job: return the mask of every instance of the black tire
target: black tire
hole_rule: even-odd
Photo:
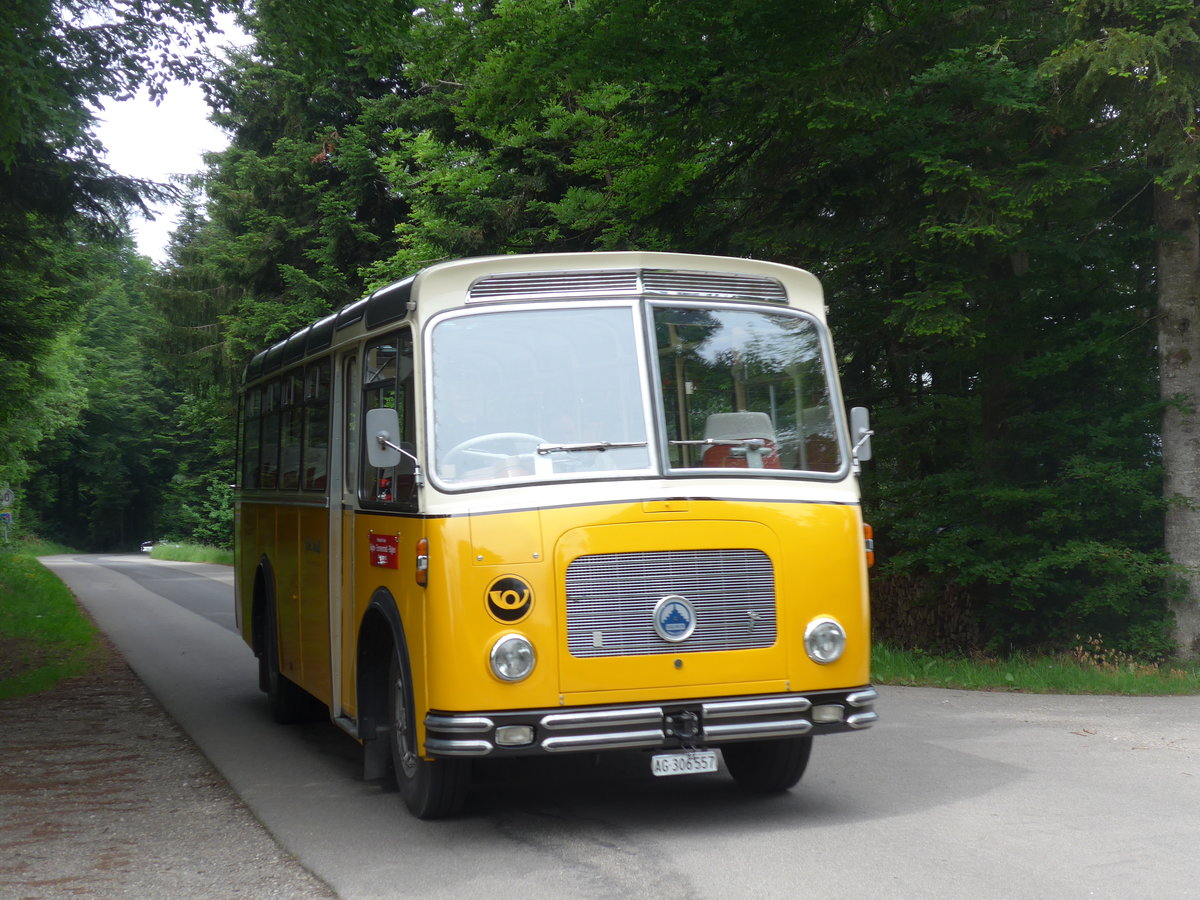
[[[741,789],[750,793],[764,794],[784,792],[795,786],[804,774],[811,753],[812,741],[811,735],[790,738],[734,743],[721,747],[727,770]]]
[[[449,759],[425,760],[419,756],[413,710],[414,706],[409,665],[398,650],[392,654],[388,675],[388,735],[391,759],[397,785],[407,808],[415,817],[425,820],[449,817],[461,811],[465,802],[470,775],[470,760]]]
[[[260,663],[260,684],[265,680],[268,705],[272,719],[278,723],[289,724],[312,720],[318,716],[319,701],[285,676],[280,670],[277,630],[273,606],[268,606],[267,613],[264,617],[264,648]]]

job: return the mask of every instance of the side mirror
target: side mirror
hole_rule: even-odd
[[[369,464],[376,468],[392,468],[399,464],[404,452],[398,445],[400,437],[400,429],[397,411],[391,408],[377,408],[366,411],[365,434]]]
[[[855,407],[850,410],[850,435],[852,446],[852,453],[856,460],[860,462],[871,460],[872,454],[871,437],[874,433],[870,426],[869,411],[864,407]]]

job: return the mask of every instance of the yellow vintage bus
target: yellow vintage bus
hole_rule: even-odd
[[[843,408],[820,282],[802,269],[760,261],[651,252],[495,256],[440,263],[373,293],[261,352],[247,366],[241,398],[236,529],[238,627],[259,660],[260,683],[275,719],[287,722],[321,711],[363,745],[366,778],[394,775],[408,809],[421,819],[453,815],[464,803],[474,759],[639,749],[657,776],[718,771],[718,755],[737,784],[755,793],[788,790],[804,773],[814,736],[865,729],[876,720],[869,670],[867,571],[873,547],[861,514],[856,474],[871,450],[866,410]]]

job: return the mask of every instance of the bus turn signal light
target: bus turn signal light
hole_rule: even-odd
[[[864,524],[864,533],[866,562],[869,569],[875,565],[875,551],[872,525]]]

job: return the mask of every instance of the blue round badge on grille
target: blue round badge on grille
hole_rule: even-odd
[[[693,633],[696,623],[696,615],[693,605],[685,598],[678,595],[668,595],[659,600],[654,609],[653,616],[653,623],[656,633],[664,640],[675,643],[684,641]]]

